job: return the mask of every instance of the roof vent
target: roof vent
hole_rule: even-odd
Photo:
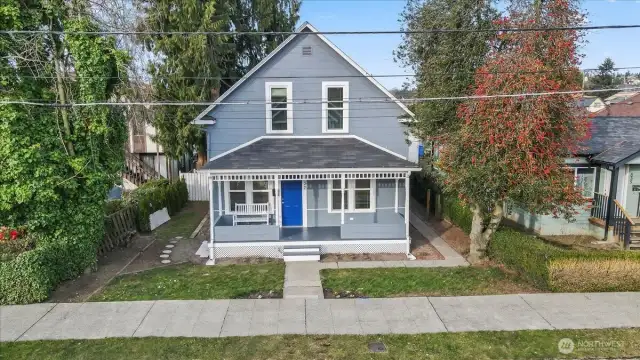
[[[312,47],[310,46],[306,46],[302,47],[302,55],[305,56],[311,56],[312,54]]]

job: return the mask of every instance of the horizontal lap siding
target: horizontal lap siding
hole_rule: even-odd
[[[274,241],[279,240],[279,227],[276,225],[238,225],[234,226],[215,226],[215,242],[252,241]]]
[[[313,100],[317,103],[293,104],[293,135],[305,136],[322,135],[322,104],[316,102],[322,98],[322,81],[349,81],[349,95],[351,99],[366,98],[385,99],[386,95],[315,35],[309,35],[296,38],[236,90],[227,97],[223,102],[239,102],[246,101],[265,102],[265,82],[292,82],[293,101]],[[207,126],[208,138],[208,157],[213,157],[258,137],[266,134],[266,108],[264,104],[251,104],[249,105],[220,105],[209,114],[216,119],[216,124]],[[359,136],[404,156],[408,155],[409,147],[405,141],[406,127],[398,122],[398,117],[403,116],[404,112],[398,105],[392,102],[365,103],[351,102],[350,107],[349,133]],[[312,56],[302,56],[303,46],[312,46]],[[343,78],[335,77],[343,74]]]

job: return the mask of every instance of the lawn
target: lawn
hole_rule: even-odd
[[[323,289],[330,289],[335,294],[343,294],[347,292],[361,296],[374,297],[423,296],[454,296],[523,293],[537,292],[536,288],[517,274],[506,272],[500,268],[491,266],[481,267],[473,267],[438,268],[402,268],[348,269],[325,269],[321,271]]]
[[[170,220],[153,231],[154,235],[161,240],[167,240],[177,236],[188,237],[197,227],[200,222],[207,213],[208,209],[208,202],[189,202],[183,209],[173,216]]]
[[[506,332],[442,333],[411,335],[363,336],[274,336],[215,338],[139,338],[88,340],[34,341],[7,343],[0,344],[0,352],[4,357],[16,360],[21,359],[100,359],[104,360],[119,359],[204,359],[266,359],[279,360],[302,359],[348,359],[352,360],[373,359],[520,359],[600,357],[621,358],[640,356],[640,329],[604,329],[600,330],[549,330]],[[387,354],[373,354],[368,351],[368,342],[381,341],[387,346]],[[574,341],[574,350],[566,355],[559,352],[557,343],[566,337]]]
[[[115,279],[99,293],[92,297],[89,301],[161,300],[167,300],[188,299],[192,300],[211,299],[245,298],[260,293],[268,294],[271,290],[276,295],[282,295],[284,276],[284,263],[273,263],[240,265],[208,266],[187,264],[158,268],[134,274],[120,276]]]

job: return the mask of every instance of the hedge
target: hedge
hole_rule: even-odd
[[[183,180],[172,182],[165,179],[160,179],[147,182],[131,193],[131,202],[137,207],[138,217],[138,229],[142,232],[150,232],[149,216],[153,213],[166,207],[170,216],[172,216],[184,207],[188,200],[188,190],[186,184]]]
[[[640,291],[640,253],[621,250],[570,250],[552,245],[535,236],[529,235],[510,229],[504,229],[495,233],[494,237],[489,245],[489,254],[491,258],[522,274],[533,282],[541,289],[559,292],[636,291]]]
[[[452,196],[446,197],[443,196],[443,214],[445,218],[465,231],[466,235],[470,233],[472,225],[473,217],[471,210],[463,206],[457,198]]]
[[[104,235],[104,224],[103,219],[106,211],[133,205],[138,208],[139,226],[142,231],[149,231],[149,214],[167,206],[170,216],[183,208],[188,199],[188,191],[184,181],[172,182],[163,179],[147,183],[133,192],[131,200],[107,205],[91,203],[67,210],[65,228],[41,234],[32,234],[37,237],[35,249],[21,253],[11,260],[0,263],[0,304],[24,304],[38,302],[48,299],[50,293],[60,282],[75,278],[89,268],[95,268],[97,261],[97,247]]]

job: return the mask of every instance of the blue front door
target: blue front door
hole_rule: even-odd
[[[282,207],[282,226],[302,226],[303,224],[302,188],[302,181],[281,181]]]

